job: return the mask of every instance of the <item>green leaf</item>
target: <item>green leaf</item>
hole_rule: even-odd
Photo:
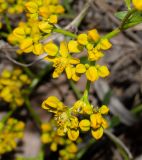
[[[131,0],[125,0],[126,5],[129,11],[131,8]]]
[[[118,116],[113,116],[111,119],[109,127],[112,128],[113,128],[119,125],[120,121],[120,120]]]
[[[142,12],[140,11],[136,11],[129,19],[126,24],[125,24],[123,28],[126,29],[130,27],[132,27],[138,24],[142,23]]]
[[[126,15],[127,15],[128,11],[123,11],[115,13],[115,15],[118,19],[123,20]]]
[[[103,100],[102,103],[102,104],[107,105],[109,105],[110,100],[112,95],[112,91],[110,89],[105,95]]]

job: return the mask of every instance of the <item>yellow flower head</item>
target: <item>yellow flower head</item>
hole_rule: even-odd
[[[138,10],[142,11],[142,0],[132,0],[134,7]]]
[[[1,128],[0,129],[0,154],[5,154],[3,153],[9,152],[15,149],[19,140],[23,138],[23,132],[25,127],[24,123],[13,118],[9,118],[7,122],[5,124],[1,123],[0,124]]]

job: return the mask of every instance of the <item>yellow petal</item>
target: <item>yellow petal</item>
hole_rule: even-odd
[[[72,68],[72,80],[77,81],[81,78],[80,77],[75,71],[75,68]]]
[[[57,14],[61,14],[64,13],[65,10],[63,6],[61,5],[57,5],[56,8],[56,12]]]
[[[52,140],[49,134],[48,133],[44,133],[43,135],[42,133],[41,139],[42,143],[47,144],[45,143],[50,143]]]
[[[97,41],[100,39],[100,36],[97,30],[95,29],[91,29],[93,30],[88,31],[88,37],[92,40],[96,42]]]
[[[28,11],[28,12],[32,13],[36,13],[38,10],[38,5],[34,2],[27,2],[25,5]]]
[[[107,40],[109,39],[102,39],[100,42],[100,48],[103,50],[107,50],[111,48],[112,46],[112,44]]]
[[[46,33],[50,33],[53,28],[53,25],[52,25],[45,21],[41,21],[40,23],[39,21],[39,29],[44,32]]]
[[[68,137],[71,141],[76,141],[79,136],[79,130],[73,130],[69,129],[67,133]]]
[[[89,68],[86,72],[86,75],[87,79],[93,82],[97,80],[98,78],[98,74],[97,70],[95,66],[92,66],[90,67]]]
[[[97,124],[97,121],[96,114],[91,114],[90,119],[91,123],[91,127],[96,128]]]
[[[80,48],[80,47],[77,41],[73,40],[71,40],[70,42],[69,40],[68,46],[69,52],[74,53],[79,53],[81,51]]]
[[[105,129],[109,127],[109,125],[106,119],[103,118],[102,121],[102,127]]]
[[[41,126],[42,132],[47,132],[52,130],[52,125],[51,127],[50,123],[43,123]]]
[[[101,67],[97,68],[99,76],[103,78],[109,75],[110,73],[107,67],[108,66],[99,66]]]
[[[81,64],[78,64],[76,67],[76,72],[82,74],[80,73],[85,73],[86,72],[86,68],[85,65]]]
[[[77,58],[70,58],[69,61],[70,64],[76,64],[80,63],[80,60]]]
[[[23,27],[16,27],[18,28],[14,29],[13,33],[17,38],[24,39],[26,35]]]
[[[86,119],[84,119],[80,121],[79,126],[82,131],[88,131],[90,128],[90,121]]]
[[[92,130],[91,132],[93,137],[97,140],[101,138],[103,135],[103,128],[101,126],[100,128],[96,130]]]
[[[43,54],[43,47],[41,43],[36,43],[38,44],[34,44],[33,51],[34,54],[38,55]]]
[[[60,52],[59,50],[60,54],[64,57],[67,57],[69,52],[68,50],[68,46],[66,41],[62,41],[60,44]]]
[[[24,39],[20,45],[20,48],[23,52],[28,53],[33,51],[33,42],[32,38],[27,38],[25,39]]]
[[[109,110],[109,109],[106,105],[102,105],[99,109],[100,113],[103,114],[108,114]]]
[[[66,74],[68,79],[71,79],[72,75],[72,70],[71,66],[69,66],[65,68]]]
[[[95,50],[91,51],[93,50],[89,51],[88,52],[88,59],[91,61],[96,61],[103,57],[104,55],[101,51]]]
[[[53,24],[57,24],[57,15],[51,15],[48,20],[49,22]]]
[[[53,43],[54,42],[50,42],[48,44],[47,42],[44,46],[44,49],[46,53],[50,56],[55,56],[58,52],[58,46]]]
[[[65,134],[64,128],[63,127],[59,127],[57,130],[57,134],[60,136],[64,136]]]
[[[57,152],[57,143],[53,142],[53,144],[52,142],[50,147],[51,151],[55,152],[56,150]]]
[[[87,34],[82,34],[78,35],[77,39],[78,43],[80,43],[82,45],[87,45],[88,41],[88,37]]]
[[[54,96],[51,96],[47,98],[42,104],[42,108],[44,109],[48,109],[49,107],[48,106],[52,107],[53,108],[57,108],[58,106],[59,101],[60,102],[58,98]]]

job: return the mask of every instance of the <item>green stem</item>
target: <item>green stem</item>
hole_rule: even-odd
[[[45,69],[41,71],[41,72],[37,78],[34,78],[29,88],[24,91],[23,93],[23,97],[25,97],[25,104],[31,116],[37,124],[39,126],[41,123],[41,121],[38,115],[32,107],[29,99],[30,95],[38,84],[39,84],[43,77],[44,75],[48,73],[51,67],[51,63],[47,65]]]
[[[90,87],[91,82],[88,80],[87,79],[86,86],[84,93],[83,98],[86,103],[90,101],[88,99]]]
[[[38,115],[32,107],[30,101],[28,97],[25,97],[25,103],[27,108],[30,113],[30,114],[36,123],[36,125],[37,123],[40,127],[41,121]]]
[[[15,108],[11,110],[2,118],[1,122],[4,123],[9,119],[14,112],[15,112],[16,108]]]
[[[121,31],[119,28],[114,29],[112,32],[111,32],[102,37],[103,38],[110,39],[119,34]]]
[[[76,38],[77,36],[77,35],[69,31],[59,28],[55,28],[53,31],[53,32],[60,33],[66,36],[68,36],[72,38]]]
[[[10,34],[12,32],[12,28],[8,17],[6,16],[8,15],[4,15],[4,17],[7,29]]]

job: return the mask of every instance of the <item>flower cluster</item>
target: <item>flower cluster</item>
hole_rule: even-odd
[[[5,123],[7,124],[5,124],[1,122],[0,123],[0,154],[5,154],[3,153],[9,152],[16,148],[18,140],[20,140],[23,136],[23,131],[25,126],[23,122],[21,121],[19,121],[13,118],[9,118],[7,122]]]
[[[20,51],[19,49],[18,53],[28,53],[32,52],[37,55],[39,55],[43,53],[44,52],[44,48],[42,43],[40,42],[45,38],[46,38],[50,35],[54,28],[54,25],[57,24],[58,20],[58,15],[63,13],[65,11],[64,10],[63,6],[60,5],[58,0],[46,0],[48,1],[42,0],[31,0],[25,3],[26,12],[28,13],[26,14],[27,18],[27,22],[23,22],[19,23],[19,26],[13,30],[13,33],[9,35],[8,39],[10,43],[17,44],[20,46]]]
[[[107,67],[105,66],[101,66],[94,63],[104,56],[103,52],[101,51],[110,49],[112,45],[111,44],[105,37],[101,39],[96,29],[91,29],[87,34],[83,33],[78,35],[76,39],[77,40],[70,40],[69,42],[63,41],[60,43],[60,47],[58,49],[58,47],[55,43],[51,42],[45,44],[44,47],[45,52],[48,54],[46,58],[45,59],[49,61],[53,62],[53,66],[55,69],[53,73],[53,78],[58,78],[60,74],[64,71],[65,71],[68,79],[73,79],[71,80],[78,81],[83,73],[84,74],[85,74],[87,79],[92,82],[98,80],[99,77],[103,77],[103,78],[109,75],[109,71]],[[73,57],[74,55],[76,56],[84,50],[88,51],[87,52],[88,60],[85,64],[81,63],[79,58]]]
[[[63,136],[66,134],[67,134],[69,139],[73,141],[76,141],[79,136],[79,134],[80,130],[84,132],[86,132],[90,130],[91,129],[92,136],[96,139],[100,139],[101,138],[103,134],[103,130],[108,127],[108,124],[106,120],[103,116],[103,115],[107,114],[109,110],[107,106],[103,105],[102,107],[98,108],[94,108],[89,102],[82,99],[77,101],[74,105],[70,108],[64,105],[57,97],[52,96],[50,97],[49,97],[43,102],[42,107],[43,108],[50,112],[54,113],[54,116],[57,123],[57,131],[58,135]]]
[[[132,0],[134,6],[137,10],[142,11],[142,0]]]
[[[24,10],[24,4],[26,0],[0,0],[0,13],[3,13],[16,14],[22,13]]]
[[[6,102],[11,104],[9,105],[12,107],[22,106],[24,102],[24,98],[22,96],[21,89],[26,85],[30,84],[31,80],[29,78],[26,74],[24,74],[22,70],[18,68],[17,68],[13,70],[10,70],[12,71],[6,69],[4,70],[3,71],[0,76],[0,99],[1,99]]]
[[[53,152],[57,151],[57,149],[59,150],[59,154],[62,159],[65,160],[74,159],[75,157],[76,152],[77,154],[78,149],[77,145],[75,143],[68,139],[65,139],[65,137],[62,137],[57,134],[56,127],[56,123],[53,119],[47,123],[43,123],[41,126],[42,131],[41,140],[43,144],[50,144],[50,148]]]

